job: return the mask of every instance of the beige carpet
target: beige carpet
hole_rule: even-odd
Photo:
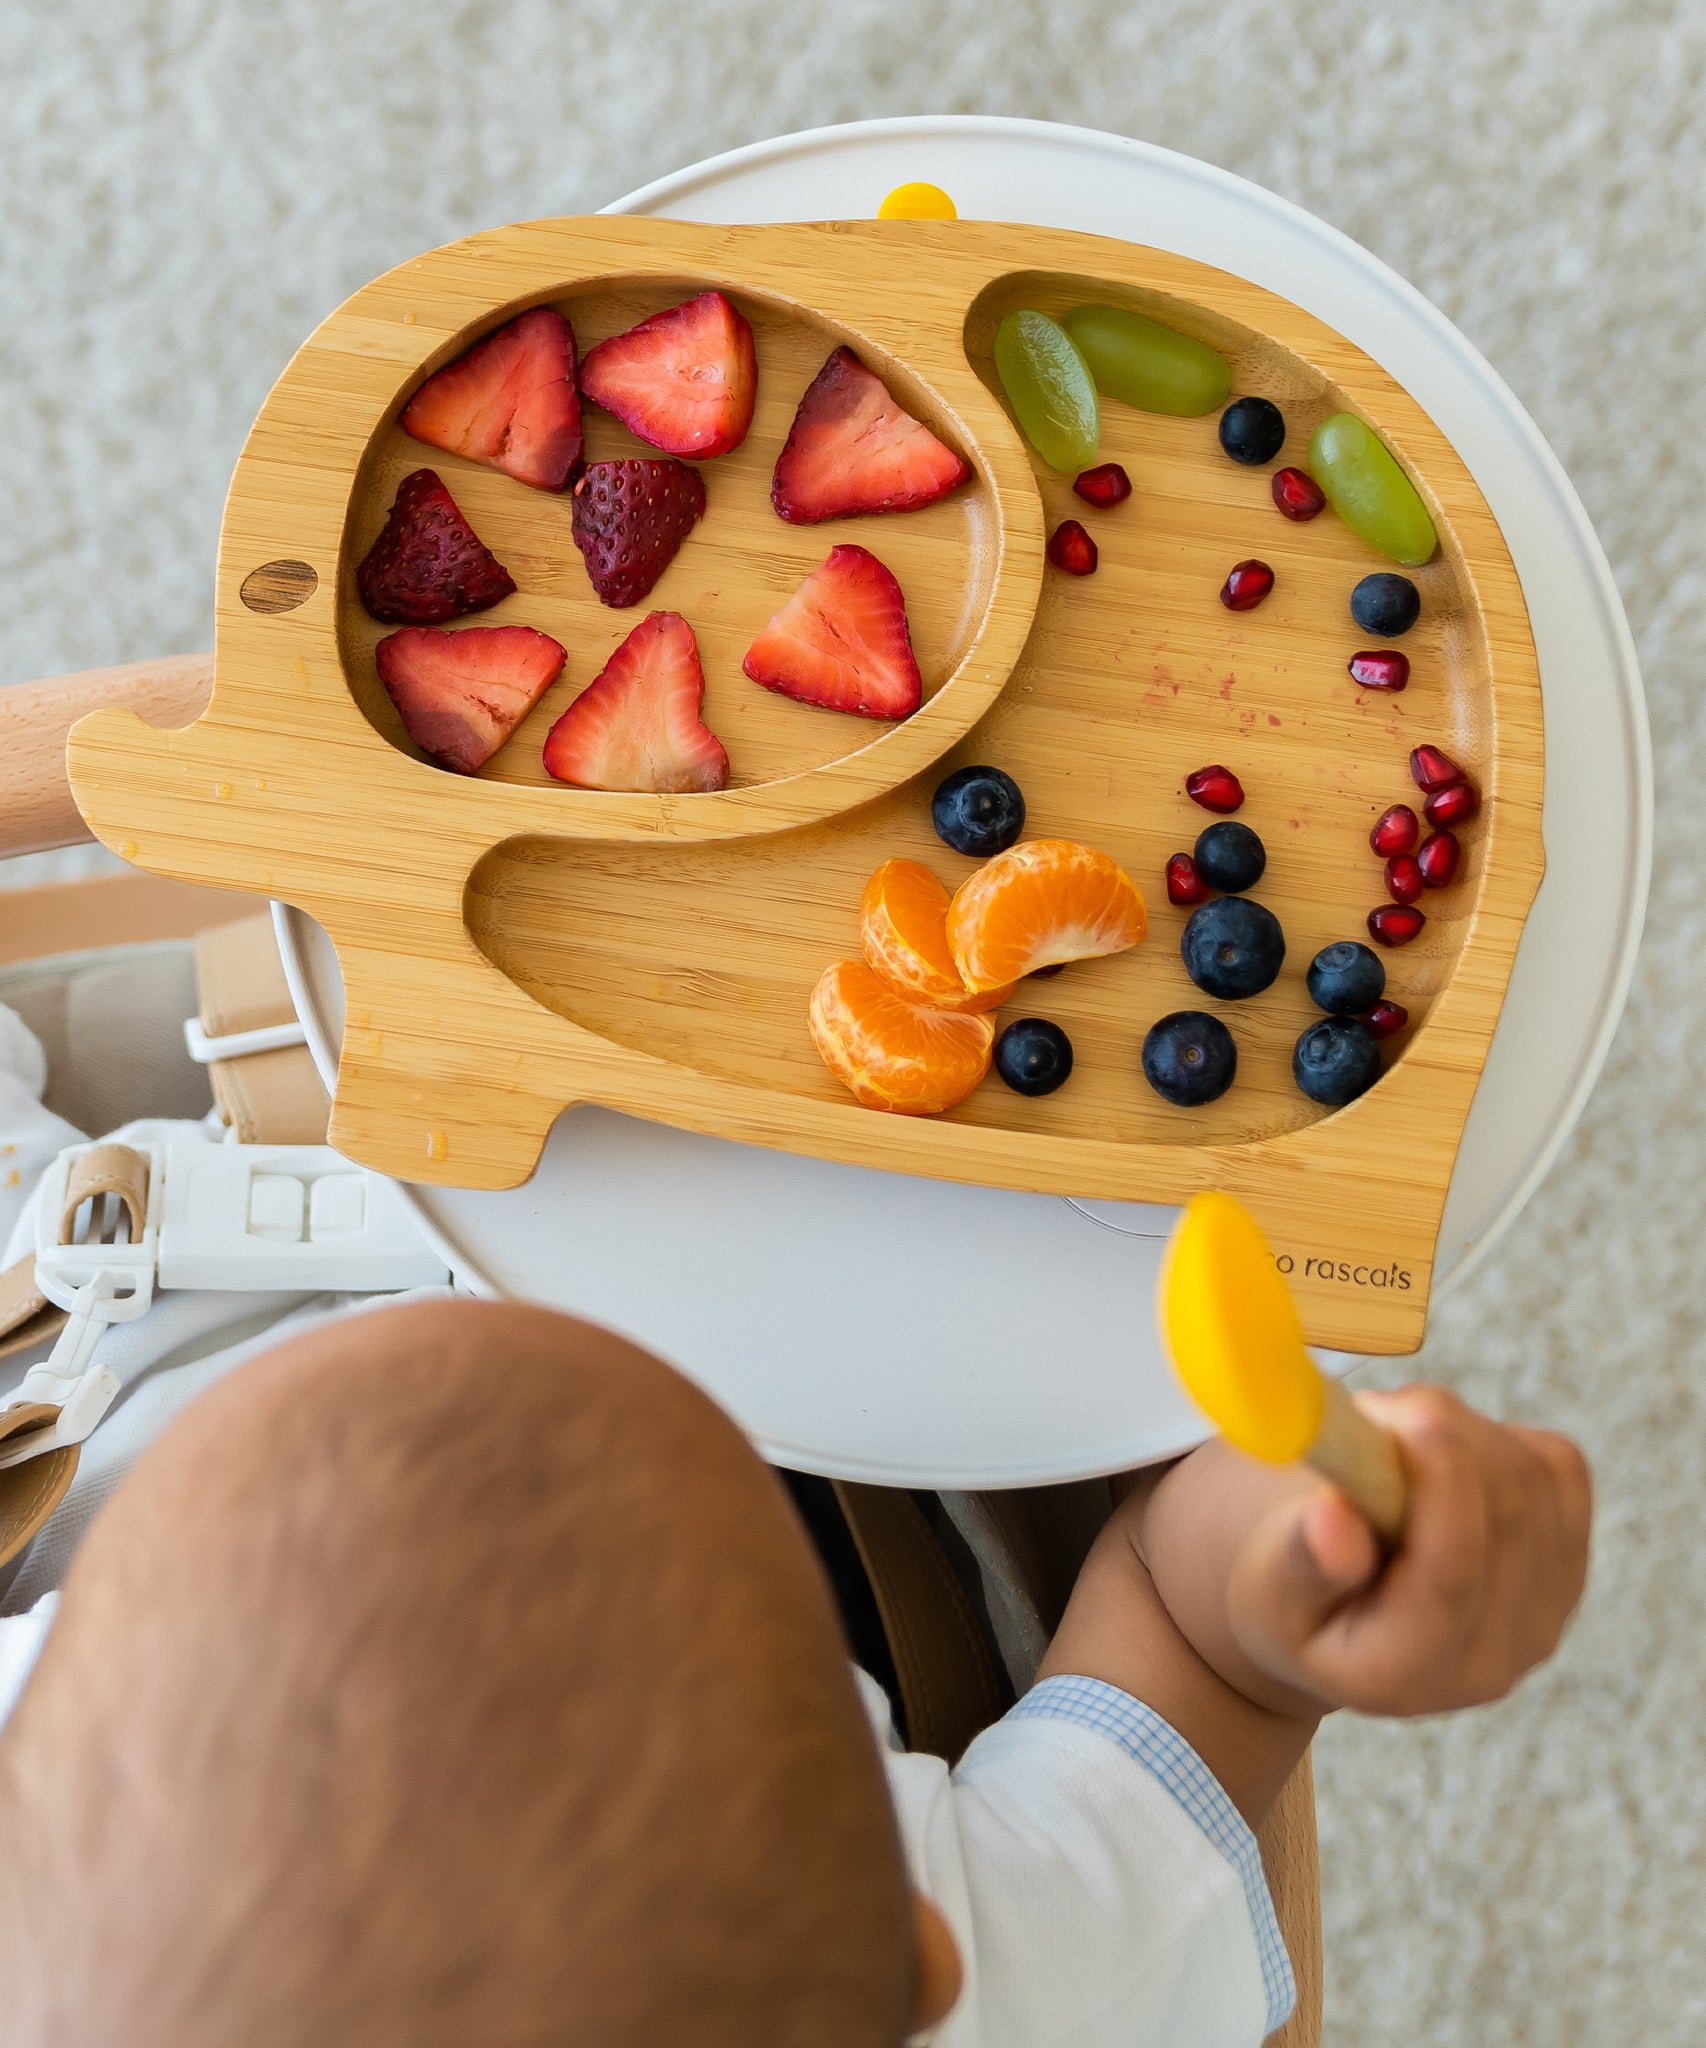
[[[1423,1368],[1495,1409],[1565,1425],[1589,1446],[1603,1497],[1590,1602],[1556,1667],[1497,1710],[1421,1728],[1339,1724],[1320,1743],[1332,2041],[1340,2048],[1490,2048],[1503,2043],[1696,2048],[1706,2039],[1706,1607],[1702,1102],[1706,1095],[1706,576],[1706,360],[1706,9],[1701,0],[1156,0],[1120,8],[1004,0],[854,0],[813,8],[743,0],[382,4],[382,0],[0,0],[7,91],[0,121],[0,367],[9,451],[0,524],[0,678],[13,679],[207,644],[210,575],[223,488],[242,435],[276,371],[315,320],[374,272],[466,229],[541,212],[592,208],[659,173],[744,140],[825,122],[911,111],[1011,112],[1085,123],[1174,146],[1243,173],[1310,207],[1392,262],[1460,323],[1526,401],[1577,483],[1615,563],[1648,674],[1660,793],[1659,866],[1643,966],[1608,1072],[1569,1151],[1493,1260],[1438,1316]]]

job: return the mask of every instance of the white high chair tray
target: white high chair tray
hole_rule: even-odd
[[[474,1291],[538,1299],[615,1326],[669,1358],[715,1394],[773,1460],[836,1476],[911,1486],[1004,1486],[1052,1482],[1139,1465],[1187,1447],[1204,1433],[1174,1384],[1155,1338],[1153,1294],[1161,1246],[1175,1211],[927,1181],[772,1152],[583,1107],[560,1117],[534,1180],[516,1191],[410,1190],[439,1251]],[[1547,836],[1548,870],[1530,918],[1445,1207],[1435,1287],[1459,1279],[1498,1237],[1555,1158],[1599,1072],[1626,994],[1643,917],[1651,852],[1651,767],[1637,659],[1607,563],[1568,479],[1507,387],[1440,313],[1359,246],[1285,201],[1208,165],[1123,138],[1032,122],[934,117],[857,124],[760,143],[658,181],[608,210],[707,221],[789,221],[872,214],[893,185],[924,178],[949,190],[962,214],[1123,236],[1218,265],[1291,298],[1350,337],[1396,376],[1449,434],[1501,522],[1532,617],[1545,691],[1546,819],[1573,823]],[[330,1082],[344,1023],[336,956],[311,919],[274,905],[287,974],[316,1059]]]

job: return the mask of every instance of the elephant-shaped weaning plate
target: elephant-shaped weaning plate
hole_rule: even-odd
[[[1511,559],[1479,489],[1432,420],[1366,355],[1291,303],[1203,264],[1113,240],[994,223],[901,221],[738,227],[599,217],[541,221],[474,236],[405,264],[358,292],[307,341],[270,394],[236,467],[218,555],[216,689],[201,720],[174,733],[113,710],[82,721],[69,746],[75,794],[97,836],[143,869],[287,900],[323,924],[341,960],[348,1014],[330,1135],[348,1156],[404,1179],[499,1189],[526,1179],[559,1112],[589,1102],[741,1140],[915,1174],[1093,1197],[1174,1202],[1209,1184],[1238,1193],[1264,1222],[1315,1340],[1383,1352],[1419,1342],[1443,1196],[1543,861],[1541,701],[1532,637]],[[1024,985],[1011,1014],[1046,1014],[1070,1033],[1077,1064],[1059,1093],[1031,1100],[992,1078],[946,1116],[909,1118],[861,1108],[819,1062],[806,1026],[809,992],[828,962],[856,955],[862,884],[891,855],[922,859],[952,888],[972,869],[932,834],[929,795],[952,766],[994,762],[1023,785],[1029,835],[1080,840],[1113,854],[1146,894],[1151,932],[1136,949]],[[709,508],[643,608],[601,606],[570,536],[570,501],[410,439],[397,416],[422,379],[529,306],[566,313],[582,349],[712,285],[732,296],[757,336],[758,411],[742,446],[702,467]],[[1101,456],[1129,469],[1132,500],[1098,516],[1032,456],[1008,414],[991,358],[996,323],[1019,306],[1058,315],[1086,301],[1128,307],[1208,342],[1232,361],[1235,391],[1265,394],[1284,410],[1292,463],[1327,414],[1350,410],[1375,427],[1420,489],[1439,531],[1403,696],[1356,689],[1348,591],[1383,561],[1332,515],[1291,525],[1271,505],[1267,472],[1227,461],[1210,417],[1177,419],[1104,403]],[[381,685],[354,577],[407,471],[432,466],[519,588],[478,624],[533,624],[569,650],[561,677],[477,777],[446,773],[414,748]],[[1387,805],[1416,797],[1406,758],[1419,741],[1444,747],[1485,793],[1455,886],[1429,894],[1423,937],[1388,956],[1389,992],[1411,1015],[1375,1087],[1329,1113],[1293,1085],[1291,1047],[1313,1015],[1302,970],[1322,944],[1357,937],[1385,889],[1367,832]],[[1174,1109],[1144,1083],[1138,1050],[1158,1016],[1205,1004],[1184,973],[1162,869],[1209,820],[1183,794],[1185,775],[1215,761],[1239,774],[1270,861],[1258,892],[1286,929],[1287,966],[1266,994],[1221,1009],[1240,1047],[1236,1085],[1206,1109]],[[679,611],[695,630],[707,680],[705,719],[730,752],[731,785],[716,794],[613,794],[555,784],[541,765],[543,736],[649,607]],[[969,484],[924,510],[794,527],[772,511],[769,477],[804,387],[842,341],[973,468]],[[768,618],[838,539],[872,548],[900,580],[925,686],[922,708],[892,727],[788,700],[746,680],[740,659]],[[1070,577],[1044,564],[1046,530],[1079,512],[1101,541],[1098,573]],[[1216,602],[1229,567],[1254,555],[1275,566],[1274,594],[1251,614]],[[589,407],[589,457],[653,452]]]

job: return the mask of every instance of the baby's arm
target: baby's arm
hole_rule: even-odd
[[[1592,1497],[1587,1467],[1573,1444],[1552,1433],[1492,1422],[1440,1389],[1420,1387],[1358,1398],[1400,1440],[1414,1485],[1410,1520],[1401,1549],[1384,1561],[1372,1531],[1336,1491],[1299,1467],[1264,1467],[1217,1442],[1136,1485],[1094,1546],[1039,1675],[1074,1673],[1105,1679],[1151,1706],[1194,1746],[1252,1826],[1262,1819],[1326,1711],[1342,1705],[1394,1716],[1434,1712],[1496,1699],[1554,1649],[1584,1584]]]

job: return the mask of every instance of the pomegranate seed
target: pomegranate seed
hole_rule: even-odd
[[[1272,567],[1258,560],[1252,559],[1237,564],[1230,572],[1219,594],[1221,602],[1229,609],[1240,612],[1251,610],[1260,604],[1272,590],[1275,578]]]
[[[1421,895],[1426,885],[1422,869],[1414,854],[1404,853],[1393,855],[1385,864],[1385,879],[1389,894],[1396,903],[1407,904],[1415,902]]]
[[[1181,852],[1171,857],[1166,864],[1166,884],[1169,901],[1176,906],[1192,905],[1205,901],[1210,893],[1208,886],[1204,883],[1191,856]]]
[[[1410,771],[1415,782],[1425,792],[1430,793],[1448,784],[1465,778],[1465,772],[1439,750],[1429,745],[1423,745],[1413,750],[1409,758]]]
[[[1409,1011],[1401,1004],[1391,1004],[1383,994],[1371,1010],[1364,1010],[1357,1023],[1367,1025],[1377,1038],[1390,1038],[1396,1030],[1402,1030],[1409,1021]]]
[[[1388,903],[1368,913],[1367,926],[1372,936],[1383,946],[1394,947],[1410,943],[1421,933],[1427,920],[1424,913],[1414,907],[1399,903]]]
[[[1383,858],[1396,854],[1407,854],[1415,850],[1420,833],[1420,823],[1414,810],[1405,803],[1390,806],[1379,818],[1368,836],[1372,851]]]
[[[1433,832],[1423,843],[1416,856],[1426,888],[1444,888],[1454,880],[1460,860],[1460,844],[1450,830]]]
[[[1287,519],[1300,523],[1312,520],[1324,510],[1326,503],[1325,494],[1308,474],[1296,468],[1288,467],[1275,472],[1271,481],[1271,495],[1276,506]]]
[[[1472,783],[1464,779],[1452,782],[1429,793],[1424,805],[1424,815],[1429,825],[1441,828],[1455,827],[1473,818],[1480,808],[1480,795]]]
[[[1375,1003],[1369,1011],[1361,1015],[1359,1020],[1378,1038],[1384,1038],[1403,1028],[1408,1021],[1408,1012],[1404,1007],[1389,1000],[1381,999]]]
[[[1076,477],[1072,487],[1076,495],[1088,503],[1102,509],[1110,508],[1127,500],[1132,495],[1132,486],[1126,470],[1118,462],[1110,462],[1085,470]]]
[[[1410,676],[1410,660],[1403,652],[1394,650],[1373,650],[1355,654],[1348,665],[1348,671],[1359,687],[1394,692],[1405,690]]]
[[[1056,528],[1047,545],[1048,560],[1055,566],[1070,574],[1083,577],[1094,573],[1098,564],[1098,551],[1095,543],[1086,530],[1078,521],[1068,519]]]
[[[1234,812],[1244,803],[1244,793],[1237,777],[1226,767],[1216,764],[1195,771],[1185,778],[1185,792],[1189,798],[1205,809],[1222,814]]]

